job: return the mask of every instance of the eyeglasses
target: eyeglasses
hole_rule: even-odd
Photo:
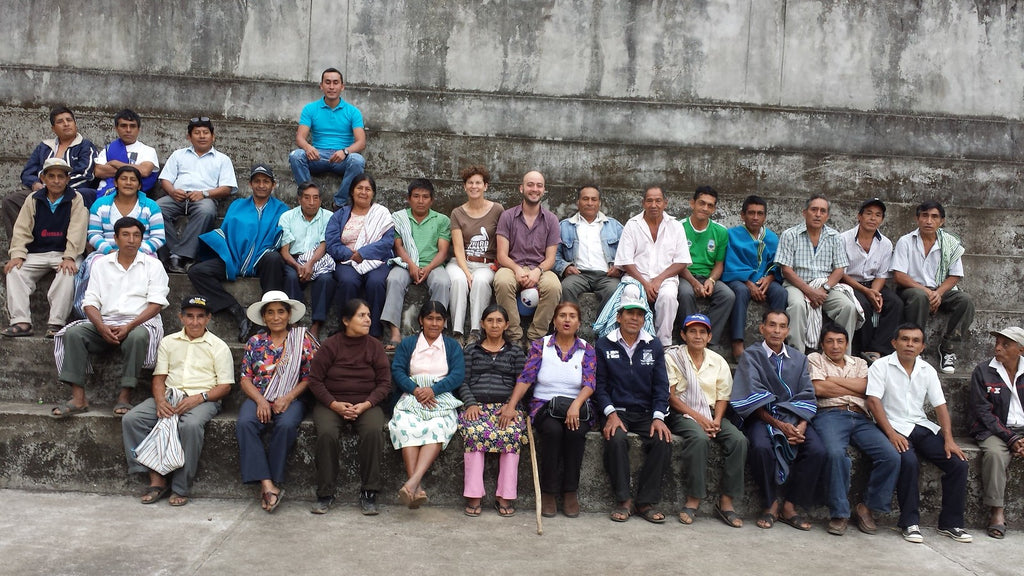
[[[211,118],[204,116],[200,117],[194,117],[190,119],[190,123],[209,122],[211,122]]]

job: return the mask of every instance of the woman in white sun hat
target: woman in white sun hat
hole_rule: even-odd
[[[247,341],[241,366],[240,385],[247,398],[240,407],[236,430],[240,453],[241,476],[244,483],[261,483],[260,504],[268,512],[275,510],[283,497],[287,457],[296,440],[297,430],[305,412],[303,397],[307,388],[311,361],[318,346],[317,342],[304,327],[293,326],[305,316],[305,306],[300,302],[289,298],[284,292],[275,290],[264,294],[261,300],[250,305],[246,316],[255,324],[265,327]],[[261,434],[268,425],[272,427],[268,449],[264,449]]]

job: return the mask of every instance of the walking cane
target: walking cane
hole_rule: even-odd
[[[541,505],[541,494],[540,489],[538,467],[535,448],[534,436],[531,417],[527,416],[527,429],[529,444],[535,494],[535,502],[537,529],[537,535],[543,535]]]

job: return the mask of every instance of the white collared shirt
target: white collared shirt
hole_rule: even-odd
[[[603,244],[601,238],[601,231],[608,218],[599,212],[593,222],[589,222],[577,212],[576,227],[578,243],[575,265],[580,271],[591,271],[608,272],[608,263],[605,259]]]
[[[98,258],[93,262],[89,284],[83,299],[82,306],[94,306],[105,320],[114,317],[135,317],[142,313],[149,303],[159,304],[163,309],[169,305],[167,298],[169,292],[168,277],[161,262],[157,258],[138,252],[135,259],[126,270],[117,260],[119,252],[116,251]]]
[[[677,263],[686,264],[692,263],[684,228],[676,218],[665,215],[658,229],[657,242],[653,239],[648,225],[641,213],[629,219],[624,226],[615,258],[615,266],[635,265],[639,273],[648,280],[660,274],[670,266]]]
[[[914,231],[905,235],[899,239],[895,247],[891,266],[892,270],[906,273],[914,281],[930,289],[935,289],[938,285],[936,279],[941,259],[941,250],[937,240],[927,255],[924,252],[924,246],[920,236],[920,229],[915,229]],[[958,259],[950,264],[948,276],[964,277],[962,259]]]
[[[1009,427],[1024,427],[1024,410],[1015,383],[1024,371],[1024,360],[1018,360],[1018,365],[1016,373],[1011,379],[1004,365],[993,357],[989,364],[997,373],[1009,389],[1013,399],[1009,404],[1006,425]]]
[[[893,429],[900,434],[908,437],[916,425],[920,425],[937,434],[941,430],[939,426],[926,417],[923,405],[926,400],[933,408],[946,403],[937,373],[933,367],[919,357],[915,360],[914,368],[909,376],[900,363],[897,354],[893,353],[880,359],[871,365],[868,371],[868,382],[865,395],[880,398],[886,416]]]
[[[859,224],[853,228],[842,233],[841,237],[844,242],[849,262],[845,272],[857,282],[867,282],[879,278],[889,278],[892,265],[893,244],[887,237],[876,231],[867,252],[858,241]]]

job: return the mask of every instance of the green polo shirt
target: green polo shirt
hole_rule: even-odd
[[[410,221],[412,239],[419,252],[418,266],[423,267],[427,266],[438,252],[438,239],[451,240],[450,221],[449,217],[435,211],[430,210],[422,222],[417,222],[410,209],[406,207],[405,211]],[[396,233],[401,237],[404,244],[408,244],[411,239],[403,237],[396,229]]]
[[[701,232],[696,232],[690,222],[689,217],[681,220],[685,231],[692,263],[688,268],[692,275],[696,277],[708,277],[715,264],[724,260],[728,241],[728,232],[726,228],[714,221],[710,221],[706,229]]]

